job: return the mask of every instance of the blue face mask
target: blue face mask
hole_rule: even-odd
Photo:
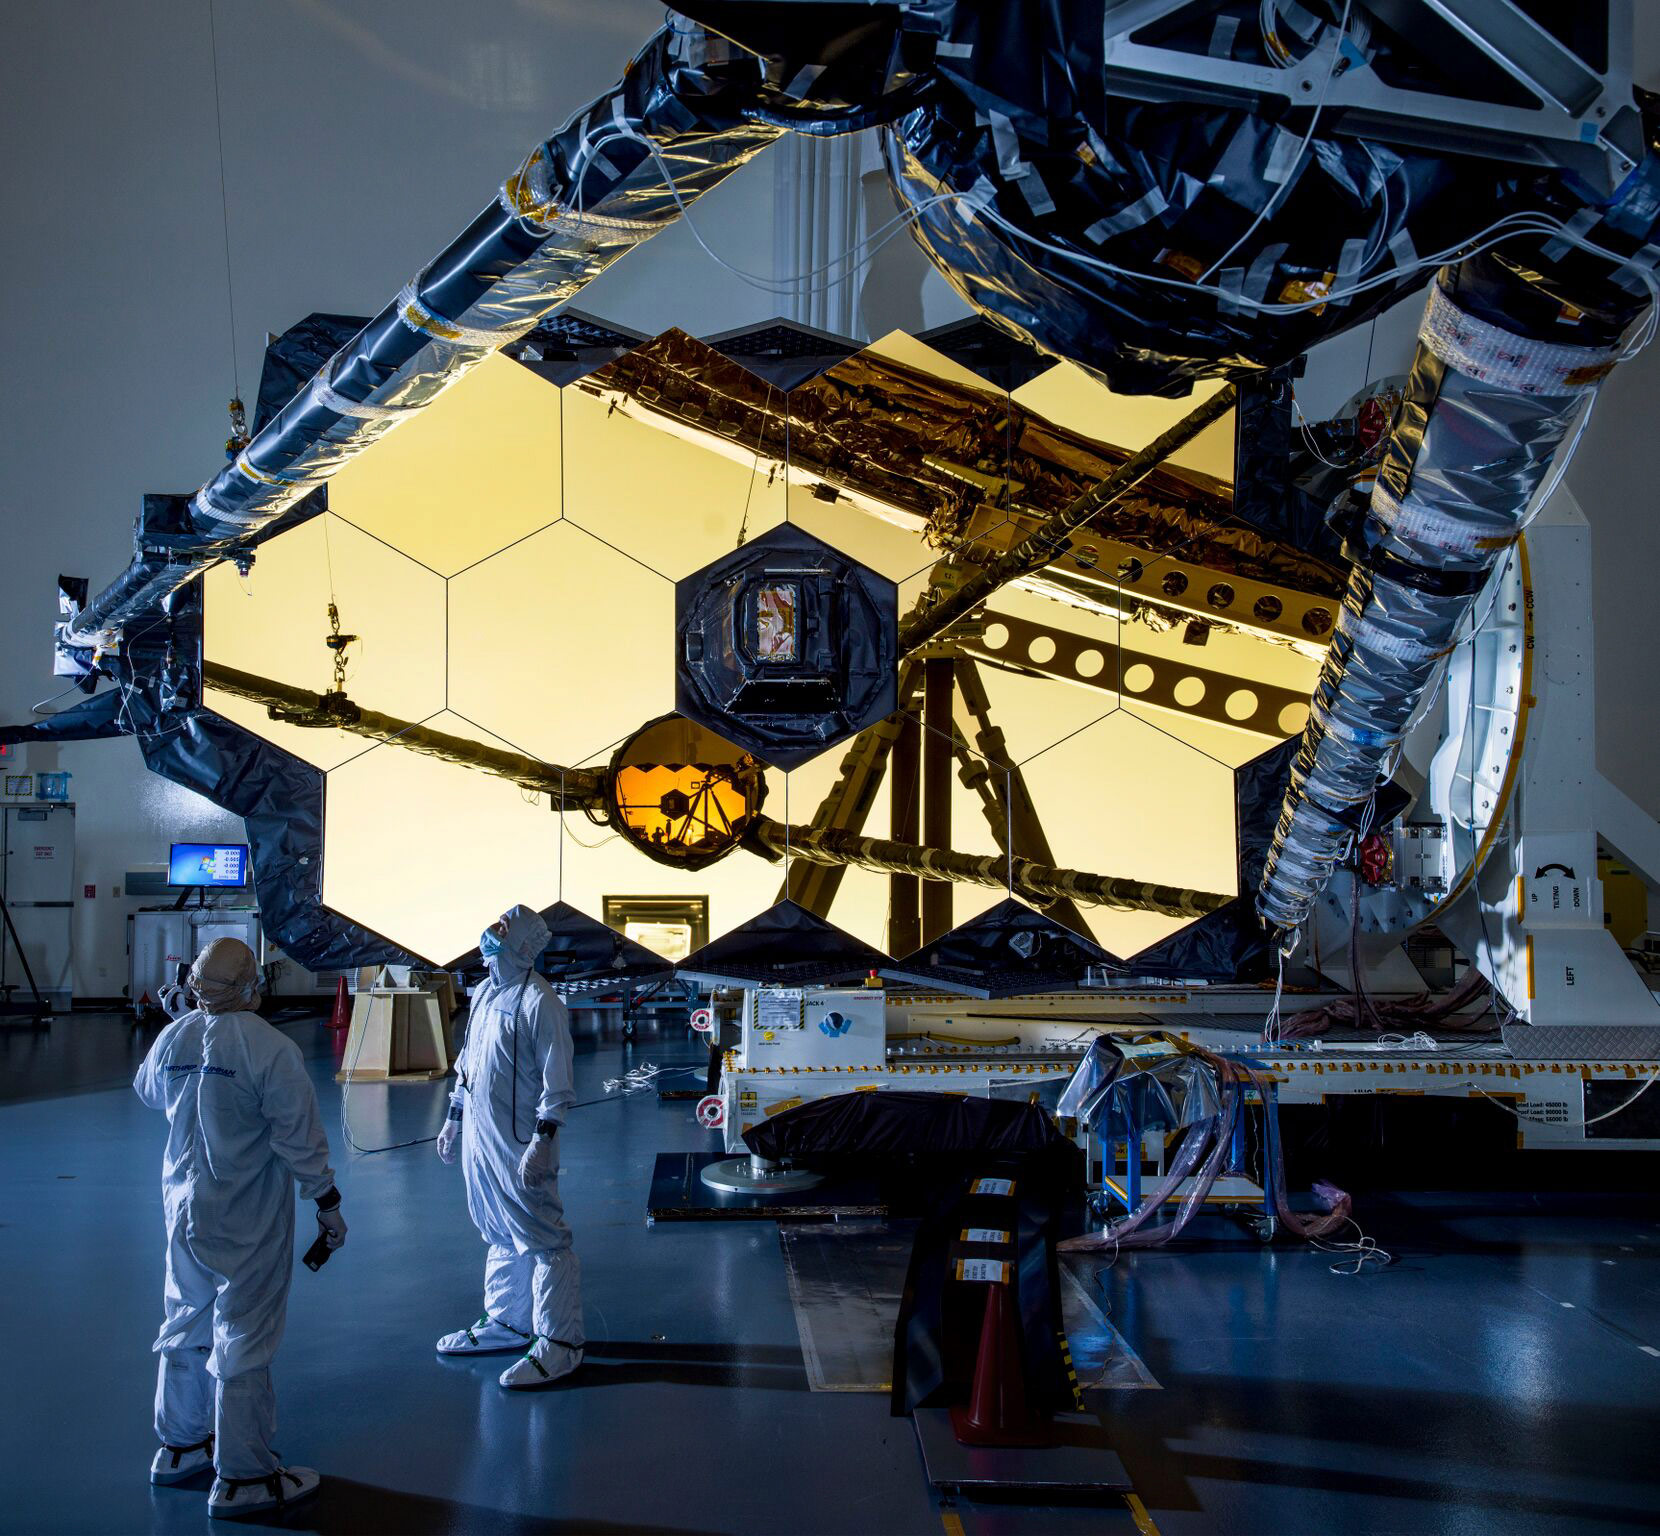
[[[488,929],[483,932],[480,941],[480,951],[483,958],[488,959],[498,956],[502,949],[502,938],[494,929]]]

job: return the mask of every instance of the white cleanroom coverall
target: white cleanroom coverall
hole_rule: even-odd
[[[483,1320],[473,1328],[439,1341],[446,1354],[518,1347],[527,1355],[502,1375],[503,1386],[539,1386],[570,1372],[580,1363],[584,1343],[579,1268],[557,1186],[558,1131],[573,1100],[573,1048],[567,1008],[533,967],[550,934],[535,911],[516,905],[494,929],[500,951],[486,957],[488,977],[474,993],[451,1112],[460,1114],[460,1152],[470,1215],[487,1245]]]
[[[251,1011],[206,1012],[198,1008],[164,1028],[136,1075],[135,1089],[146,1106],[166,1112],[169,1128],[163,1166],[163,1202],[167,1239],[163,1326],[154,1348],[160,1353],[154,1429],[166,1447],[195,1446],[214,1436],[216,1469],[222,1479],[268,1478],[280,1465],[271,1445],[275,1408],[268,1368],[282,1337],[293,1262],[295,1183],[306,1199],[331,1197],[335,1182],[315,1094],[296,1044]]]

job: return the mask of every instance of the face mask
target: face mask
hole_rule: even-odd
[[[483,932],[480,941],[480,948],[481,956],[486,959],[492,958],[500,954],[502,949],[502,941],[500,935],[493,929],[488,929]]]

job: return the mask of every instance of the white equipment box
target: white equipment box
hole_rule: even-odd
[[[749,1068],[879,1066],[885,1062],[885,996],[881,989],[764,988],[745,991],[742,1018],[741,1060]]]
[[[173,980],[180,964],[188,966],[208,943],[221,936],[241,939],[264,962],[258,910],[250,907],[207,907],[178,909],[170,907],[141,909],[128,915],[129,1001],[140,1020],[159,1010],[160,989]]]

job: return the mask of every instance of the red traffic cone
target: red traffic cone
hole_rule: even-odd
[[[343,1031],[349,1029],[351,1018],[351,1008],[346,979],[342,975],[337,982],[337,988],[332,1013],[327,1027],[332,1030]]]
[[[1015,1309],[1012,1284],[992,1283],[987,1285],[987,1295],[970,1402],[950,1409],[955,1438],[963,1445],[1005,1447],[1033,1447],[1054,1444],[1048,1425],[1030,1411],[1026,1397],[1026,1385],[1021,1356],[1021,1329]]]

